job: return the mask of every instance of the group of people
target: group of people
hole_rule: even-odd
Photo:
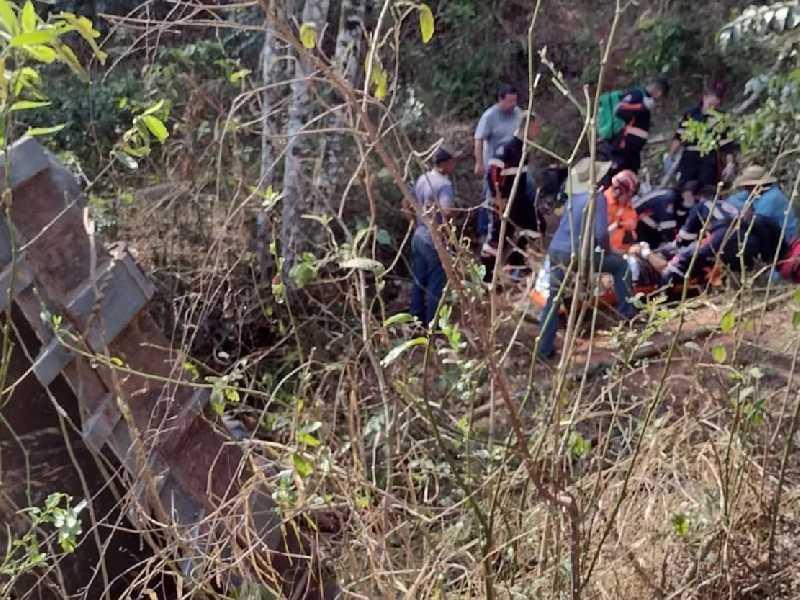
[[[664,162],[674,162],[675,187],[640,193],[638,174],[642,161],[641,154],[649,136],[652,110],[669,89],[667,82],[658,79],[647,86],[619,92],[609,113],[620,125],[605,128],[598,144],[596,163],[586,157],[566,170],[562,188],[566,197],[559,223],[546,251],[549,259],[549,291],[542,315],[538,355],[546,360],[554,356],[558,314],[567,286],[564,281],[576,271],[579,255],[590,257],[594,271],[611,275],[618,314],[626,320],[637,314],[633,303],[635,279],[666,286],[706,276],[718,262],[749,268],[758,257],[768,264],[781,258],[798,234],[797,217],[775,178],[759,165],[751,165],[733,182],[736,192],[723,200],[719,194],[722,182],[731,182],[736,172],[736,143],[715,128],[711,143],[698,139],[696,123],[714,126],[723,95],[717,86],[706,89],[698,106],[685,113]],[[525,250],[528,240],[544,234],[544,218],[537,200],[540,194],[528,167],[527,142],[537,139],[540,127],[538,117],[518,108],[519,93],[511,85],[500,88],[497,102],[482,115],[474,134],[474,173],[482,179],[483,195],[476,225],[487,282],[492,282],[495,267],[507,261],[513,275],[524,271],[527,264]],[[455,204],[451,176],[455,168],[456,155],[440,148],[433,157],[434,168],[420,177],[414,191],[417,224],[412,245],[414,280],[411,312],[427,325],[434,317],[446,279],[432,241],[431,229],[446,221]]]

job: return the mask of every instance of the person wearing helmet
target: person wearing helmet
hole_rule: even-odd
[[[637,240],[637,231],[638,215],[632,203],[633,198],[638,190],[639,184],[637,176],[631,170],[623,170],[612,177],[611,184],[604,193],[608,210],[609,236],[610,249],[615,252],[624,253]]]
[[[624,320],[635,317],[636,309],[629,299],[633,296],[631,274],[627,260],[620,254],[611,250],[609,243],[609,232],[607,196],[595,182],[600,181],[611,166],[610,162],[592,164],[591,159],[585,158],[574,165],[569,174],[566,186],[568,197],[559,225],[550,243],[548,254],[550,265],[548,299],[542,314],[538,353],[539,359],[552,359],[556,352],[555,344],[561,300],[569,287],[564,280],[577,269],[583,243],[584,222],[593,199],[595,204],[594,226],[587,229],[593,237],[591,241],[591,259],[595,272],[612,274],[615,294],[618,300],[617,310]],[[620,189],[632,181],[626,176],[618,181]],[[591,184],[593,172],[595,184]]]

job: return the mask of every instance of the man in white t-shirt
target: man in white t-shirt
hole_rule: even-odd
[[[513,136],[518,128],[524,113],[518,106],[519,95],[517,89],[510,85],[502,85],[498,92],[498,101],[483,113],[474,134],[474,142],[475,174],[482,179],[483,187],[483,194],[482,205],[478,212],[477,226],[479,239],[481,243],[488,233],[489,221],[489,214],[488,209],[493,199],[485,176],[489,163],[501,141]]]

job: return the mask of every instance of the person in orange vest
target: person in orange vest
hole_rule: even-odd
[[[612,177],[611,184],[606,190],[605,194],[608,212],[609,234],[609,243],[612,251],[623,253],[627,251],[637,240],[638,215],[632,201],[639,186],[638,178],[631,170],[624,170]]]

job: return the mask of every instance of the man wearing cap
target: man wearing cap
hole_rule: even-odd
[[[593,169],[591,159],[585,158],[578,162],[571,171],[567,183],[568,199],[557,230],[549,246],[550,274],[548,299],[542,314],[540,339],[538,353],[540,358],[547,359],[554,357],[560,304],[566,289],[564,282],[568,274],[577,268],[582,245],[582,235],[584,223],[592,198],[595,203],[595,217],[592,246],[592,258],[595,271],[612,274],[615,294],[618,300],[617,311],[625,318],[633,318],[637,309],[627,300],[633,296],[631,277],[628,263],[622,255],[609,250],[608,211],[605,194],[590,184],[592,169],[596,180],[602,179],[610,167],[610,163],[595,163]]]
[[[419,177],[414,188],[415,205],[405,207],[415,215],[416,226],[412,242],[412,257],[413,285],[411,301],[411,314],[426,326],[434,319],[446,281],[446,275],[434,245],[432,228],[438,229],[446,222],[454,205],[454,189],[450,178],[455,169],[455,157],[448,149],[438,148],[433,157],[434,168]],[[437,230],[436,235],[442,235]]]
[[[487,238],[489,223],[489,208],[493,202],[493,197],[485,177],[489,167],[489,163],[501,142],[514,135],[518,128],[524,114],[523,110],[517,106],[519,95],[517,89],[513,86],[505,84],[498,89],[497,102],[484,112],[480,119],[474,134],[474,155],[475,163],[474,167],[475,175],[481,178],[483,183],[483,193],[482,206],[478,212],[478,233],[482,243]]]
[[[798,219],[791,204],[778,185],[778,179],[770,174],[765,168],[759,165],[751,165],[746,168],[735,182],[735,187],[741,189],[727,200],[741,211],[750,206],[755,214],[769,219],[784,232],[783,238],[790,243],[798,234]]]
[[[506,241],[505,248],[517,247],[520,251],[515,250],[511,255],[511,264],[517,267],[525,267],[525,258],[521,251],[525,249],[527,237],[517,238],[517,233],[525,230],[539,231],[539,225],[535,205],[531,201],[532,195],[528,188],[530,184],[528,176],[528,158],[524,142],[534,140],[540,134],[540,128],[535,115],[531,114],[526,131],[526,121],[521,122],[515,134],[500,143],[489,163],[487,181],[493,200],[489,223],[488,240],[482,247],[481,258],[486,267],[485,282],[491,282],[498,255],[502,219],[507,203],[511,204],[505,234]]]

